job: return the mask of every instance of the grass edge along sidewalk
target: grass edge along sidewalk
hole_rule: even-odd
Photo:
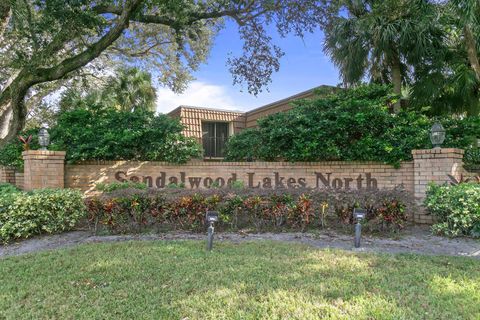
[[[0,261],[2,280],[0,284],[0,318],[12,319],[33,318],[79,318],[128,319],[133,318],[156,319],[277,319],[281,318],[300,319],[419,319],[478,319],[480,315],[480,264],[474,259],[455,257],[438,257],[401,254],[397,255],[354,253],[338,250],[321,250],[302,245],[266,241],[238,243],[219,242],[211,254],[205,253],[203,241],[133,241],[131,242],[89,244],[58,250],[7,258]]]

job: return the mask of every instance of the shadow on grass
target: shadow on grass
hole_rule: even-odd
[[[70,249],[12,258],[0,262],[3,276],[0,285],[0,312],[5,312],[6,318],[76,318],[129,319],[133,318],[162,319],[314,319],[323,318],[346,319],[478,319],[480,315],[480,264],[473,259],[403,255],[356,254],[337,250],[319,250],[301,245],[270,242],[232,243],[218,243],[212,253],[204,252],[204,242],[176,241],[172,242],[136,242],[84,245]]]

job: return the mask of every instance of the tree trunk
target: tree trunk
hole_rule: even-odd
[[[24,108],[23,104],[18,102],[20,100],[16,99],[8,98],[0,105],[1,112],[0,113],[0,121],[1,125],[0,130],[0,142],[3,141],[7,142],[14,138],[17,132],[21,131],[25,124],[25,112],[23,112]],[[0,148],[2,145],[0,143]]]
[[[402,77],[401,70],[401,63],[398,55],[394,54],[392,57],[391,62],[392,76],[393,90],[396,95],[401,96]],[[399,113],[401,108],[401,104],[400,97],[394,105],[393,108],[393,112],[395,113]]]
[[[7,83],[6,87],[0,92],[0,147],[13,138],[24,128],[27,112],[24,101],[24,99],[29,89],[34,83],[32,77],[23,73],[19,73],[11,83]]]
[[[479,80],[480,82],[480,65],[477,52],[475,39],[471,29],[469,25],[465,25],[464,28],[464,34],[468,57],[470,64],[472,68],[475,73],[477,80]]]
[[[124,30],[128,25],[130,16],[140,4],[143,0],[127,0],[121,14],[118,18],[115,25],[101,38],[94,44],[90,46],[84,51],[73,57],[64,60],[54,67],[48,68],[41,68],[31,69],[27,67],[20,71],[11,83],[6,85],[4,89],[0,92],[0,148],[4,145],[22,130],[24,126],[27,113],[25,106],[24,99],[29,89],[36,84],[60,79],[69,73],[84,66],[96,58],[117,39],[119,38]]]

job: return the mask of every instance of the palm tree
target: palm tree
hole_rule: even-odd
[[[434,114],[451,114],[472,116],[480,114],[480,67],[478,55],[478,46],[480,38],[480,2],[476,0],[453,0],[438,6],[441,11],[441,17],[440,24],[444,30],[444,38],[441,45],[429,51],[420,64],[416,65],[415,72],[415,81],[412,92],[412,107],[418,107],[430,106],[430,112]]]
[[[433,3],[423,0],[339,0],[340,4],[337,11],[330,17],[325,29],[324,49],[338,68],[346,86],[354,85],[369,77],[372,82],[387,83],[393,84],[394,93],[401,96],[402,84],[407,84],[414,65],[419,62],[428,50],[435,46],[434,42],[441,41],[441,34],[435,23],[437,19],[436,7]],[[394,105],[394,112],[398,112],[400,108],[400,100]]]
[[[152,84],[152,78],[150,74],[135,68],[121,68],[116,71],[115,75],[111,77],[108,84],[94,89],[92,85],[85,88],[73,87],[64,91],[59,102],[59,113],[74,109],[89,108],[93,107],[100,108],[115,108],[121,111],[131,112],[140,110],[155,111],[156,107],[156,91]]]
[[[113,79],[112,84],[107,87],[104,92],[105,95],[114,97],[115,107],[122,111],[131,111],[142,110],[155,111],[156,107],[156,91],[152,84],[152,78],[150,73],[141,70],[137,68],[121,68]]]
[[[477,0],[452,0],[450,8],[451,8],[456,20],[463,32],[463,39],[466,49],[470,66],[475,73],[476,78],[480,81],[480,64],[478,54],[478,42],[480,31],[480,22],[479,18],[480,14],[480,2]]]

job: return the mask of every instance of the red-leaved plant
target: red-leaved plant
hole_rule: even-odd
[[[98,226],[114,232],[142,231],[145,227],[166,230],[176,229],[198,231],[205,231],[205,211],[210,210],[217,210],[221,216],[216,226],[219,230],[241,230],[245,229],[259,231],[282,230],[303,230],[325,226],[325,221],[319,222],[328,215],[333,225],[350,225],[354,223],[352,212],[356,206],[367,210],[366,225],[370,231],[395,231],[403,228],[410,212],[415,212],[414,200],[405,190],[325,190],[321,189],[267,190],[224,190],[220,189],[202,190],[156,190],[152,189],[142,190],[126,189],[106,193],[86,200],[89,214],[88,222],[96,231]],[[325,212],[328,207],[332,215]]]
[[[18,136],[18,139],[22,142],[23,146],[23,150],[26,151],[30,150],[30,144],[32,140],[32,135],[27,136],[29,137]]]

